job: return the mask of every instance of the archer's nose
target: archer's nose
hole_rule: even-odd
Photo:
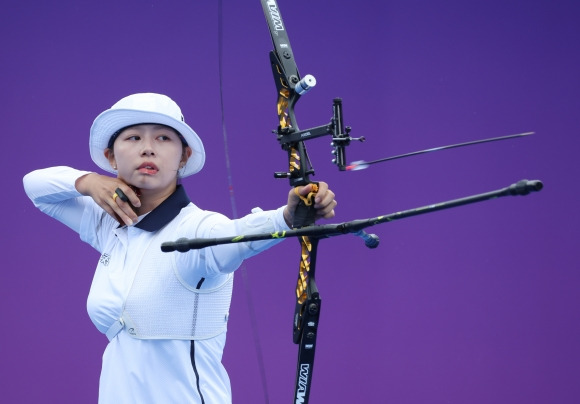
[[[142,149],[141,154],[144,156],[150,156],[155,155],[154,149],[150,141],[145,140],[142,144]]]

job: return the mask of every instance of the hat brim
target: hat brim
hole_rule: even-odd
[[[191,127],[184,122],[177,120],[170,116],[160,113],[129,109],[109,109],[100,114],[93,123],[90,130],[90,155],[95,164],[105,171],[112,173],[116,173],[105,156],[104,152],[112,135],[119,130],[128,126],[149,123],[154,123],[168,126],[179,132],[193,151],[192,155],[188,160],[186,164],[180,171],[180,177],[185,177],[197,173],[203,168],[205,161],[205,152],[203,144],[200,138]]]

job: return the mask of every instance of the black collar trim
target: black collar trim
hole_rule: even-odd
[[[160,229],[170,222],[180,213],[181,209],[188,205],[191,202],[182,185],[177,185],[176,190],[164,201],[141,220],[135,227],[146,231],[153,232]]]

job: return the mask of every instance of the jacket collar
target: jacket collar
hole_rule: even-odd
[[[172,194],[157,207],[153,210],[134,226],[140,229],[151,232],[157,231],[173,220],[178,215],[182,209],[190,203],[190,200],[185,191],[182,185],[177,185],[177,187],[173,194]]]

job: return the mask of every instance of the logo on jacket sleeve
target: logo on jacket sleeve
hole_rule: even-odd
[[[109,266],[108,265],[110,261],[110,255],[106,253],[103,253],[100,258],[99,260],[100,264],[101,264],[105,266]]]

